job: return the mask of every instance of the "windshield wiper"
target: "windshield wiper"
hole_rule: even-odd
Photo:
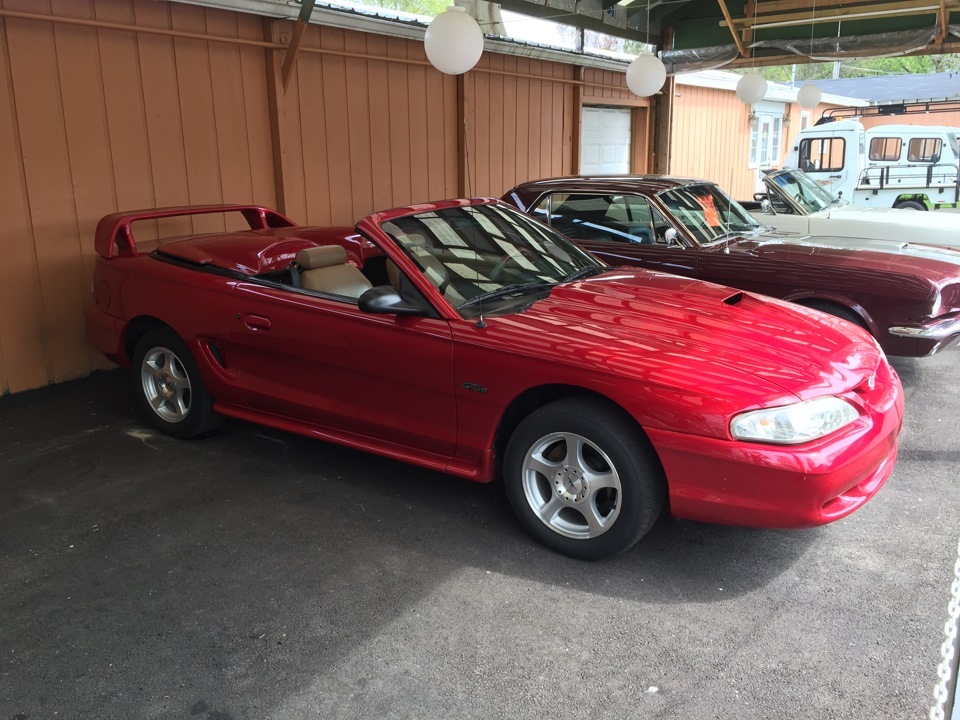
[[[470,299],[459,305],[457,309],[462,309],[491,300],[512,295],[520,295],[537,291],[549,290],[553,287],[554,283],[527,283],[508,285],[496,290],[491,291]]]
[[[561,282],[571,282],[589,277],[606,272],[609,268],[602,266],[585,266],[564,277]]]

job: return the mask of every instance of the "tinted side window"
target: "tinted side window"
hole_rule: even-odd
[[[908,160],[911,162],[938,162],[940,157],[942,144],[940,139],[936,138],[914,138],[910,140],[908,147]]]
[[[842,170],[844,166],[845,140],[841,138],[818,138],[801,140],[799,154],[801,169],[807,172],[825,172]]]
[[[876,137],[871,139],[869,153],[869,159],[875,161],[895,161],[899,160],[902,146],[902,139],[894,137]]]
[[[650,208],[646,200],[638,196],[618,195],[554,194],[552,198],[551,226],[565,234],[577,239],[654,245],[655,236]]]

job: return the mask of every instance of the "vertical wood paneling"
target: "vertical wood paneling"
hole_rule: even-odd
[[[188,186],[184,141],[181,120],[180,100],[173,39],[143,34],[136,37],[141,70],[141,80],[150,169],[153,181],[153,205],[159,207],[188,205],[190,201]],[[135,17],[138,25],[170,29],[170,9],[168,4],[152,2],[136,2]],[[172,218],[161,221],[158,226],[158,235],[170,237],[192,233],[193,225],[189,218]],[[121,202],[118,197],[116,206],[126,209],[132,207]]]
[[[209,43],[198,40],[176,38],[174,42],[181,111],[184,133],[188,187],[191,204],[215,204],[224,202],[219,164],[217,119],[214,105]],[[206,30],[205,10],[200,7],[175,3],[170,6],[173,29],[203,34]],[[221,232],[225,230],[224,217],[215,214],[193,217],[194,232]]]
[[[301,52],[286,90],[280,86],[279,67],[284,53],[185,38],[167,38],[122,31],[10,20],[2,22],[0,81],[0,208],[7,224],[1,241],[7,264],[0,269],[0,302],[19,311],[0,314],[0,392],[20,390],[84,374],[102,362],[87,347],[81,309],[89,300],[94,226],[102,215],[119,209],[224,202],[281,203],[294,220],[316,224],[348,224],[377,209],[456,196],[460,178],[457,80],[423,65]],[[571,172],[574,88],[556,80],[573,77],[573,68],[560,64],[486,54],[481,66],[531,74],[542,80],[476,72],[462,80],[469,193],[499,195],[521,180]],[[4,7],[219,36],[284,41],[293,23],[160,0],[0,0]],[[423,61],[423,43],[310,25],[303,46]],[[145,223],[137,229],[138,240],[225,229],[222,216]]]
[[[353,223],[365,209],[373,207],[372,183],[371,130],[369,99],[366,90],[368,79],[368,61],[349,58],[345,60],[345,74],[347,86],[347,116],[349,120],[349,144],[351,171],[351,205],[349,223]],[[352,52],[367,53],[366,35],[347,31],[344,37],[344,49]]]
[[[127,209],[148,208],[156,205],[150,152],[147,134],[137,37],[131,33],[97,30],[96,35],[101,61],[103,85],[111,155],[116,186],[118,208]],[[132,2],[113,1],[95,3],[96,18],[102,21],[118,23],[132,23],[136,22]],[[141,223],[137,230],[143,237],[156,236],[156,223]]]
[[[263,51],[254,47],[240,47],[240,69],[243,87],[243,111],[246,116],[247,138],[250,166],[249,170],[252,189],[252,200],[258,204],[274,208],[277,204],[277,181],[272,152],[267,80]],[[244,39],[263,40],[263,24],[260,18],[251,15],[238,14],[238,35]]]
[[[328,153],[328,131],[324,105],[325,88],[321,56],[312,55],[303,57],[297,64],[297,74],[287,91],[287,98],[293,100],[291,93],[296,90],[298,126],[305,125],[307,131],[300,134],[301,149],[302,177],[307,205],[304,221],[311,224],[330,224],[332,215],[330,187],[330,171]]]
[[[93,245],[82,240],[93,236],[98,214],[105,208],[116,208],[115,182],[112,171],[98,48],[95,43],[91,43],[89,30],[68,26],[55,26],[54,33],[57,49],[58,71],[61,83],[61,94],[77,224],[74,241],[81,261],[80,305],[90,303],[95,252]],[[92,1],[54,0],[51,7],[54,13],[83,18],[93,18]],[[108,366],[106,360],[89,348],[88,356],[91,368]]]
[[[407,105],[411,100],[408,90],[408,80],[407,66],[392,62],[388,69],[389,87],[386,111],[390,119],[391,171],[393,196],[398,206],[411,203],[409,154],[408,149],[409,139],[409,117]],[[388,38],[388,54],[392,57],[406,57],[406,42],[398,38]]]
[[[388,111],[389,88],[388,84],[389,66],[386,62],[370,61],[368,71],[367,99],[370,110],[370,139],[372,183],[372,203],[374,208],[381,209],[388,208],[394,196],[392,184],[391,117]],[[383,56],[387,52],[387,38],[372,35],[367,38],[368,53]],[[431,130],[431,138],[436,137]]]
[[[193,40],[175,40],[128,32],[7,19],[0,23],[0,207],[5,224],[0,240],[5,261],[0,270],[0,392],[18,391],[82,375],[107,364],[88,347],[82,309],[90,300],[94,227],[102,215],[119,209],[220,201],[276,203],[264,51]],[[147,0],[4,0],[7,9],[233,36],[262,38],[262,23],[259,18]],[[194,225],[182,220],[162,223],[162,235],[190,233]],[[157,235],[157,224],[148,222],[136,230],[140,239]],[[222,218],[197,223],[197,229],[223,229]]]
[[[247,120],[244,110],[244,97],[239,46],[211,43],[208,48],[218,164],[222,203],[249,203],[253,201]],[[214,10],[205,10],[207,32],[224,37],[238,37],[237,14]],[[243,229],[247,226],[242,217],[232,214],[223,218],[227,230]]]
[[[46,361],[50,380],[58,381],[86,374],[91,369],[83,318],[82,256],[79,249],[76,211],[70,169],[54,30],[50,24],[33,21],[8,21],[6,25],[13,85],[29,207],[43,303],[43,316],[34,320],[44,323],[47,339]],[[4,8],[32,12],[51,10],[48,2],[8,1]]]
[[[0,392],[14,392],[40,386],[50,382],[44,310],[26,188],[18,122],[9,62],[10,54],[7,39],[12,22],[0,22],[0,212],[4,225],[0,240],[4,260],[0,265],[0,357],[2,361],[0,380]]]

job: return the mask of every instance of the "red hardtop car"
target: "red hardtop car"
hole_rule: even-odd
[[[510,502],[528,531],[550,547],[572,556],[595,559],[627,549],[650,528],[665,503],[675,516],[714,522],[785,528],[819,525],[844,517],[873,496],[892,472],[904,405],[898,379],[870,335],[839,320],[768,298],[655,271],[610,269],[538,222],[494,199],[474,199],[425,204],[369,215],[354,228],[302,228],[269,209],[250,206],[179,208],[108,215],[97,228],[94,304],[86,312],[92,340],[101,353],[132,370],[134,391],[147,417],[162,431],[185,438],[208,431],[224,415],[328,440],[485,483],[502,475]],[[136,221],[213,212],[243,214],[250,230],[156,242],[151,253],[133,237]]]
[[[561,176],[524,183],[507,192],[502,199],[534,216],[612,265],[631,265],[683,275],[784,299],[841,317],[870,331],[888,354],[920,357],[934,354],[960,339],[960,250],[920,244],[908,236],[899,241],[812,236],[766,228],[712,182],[656,175]]]

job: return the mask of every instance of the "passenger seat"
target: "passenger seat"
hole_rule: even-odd
[[[300,275],[303,289],[352,298],[357,298],[373,286],[365,276],[354,266],[348,263],[345,249],[338,245],[311,248],[299,251],[294,259],[301,270]]]

